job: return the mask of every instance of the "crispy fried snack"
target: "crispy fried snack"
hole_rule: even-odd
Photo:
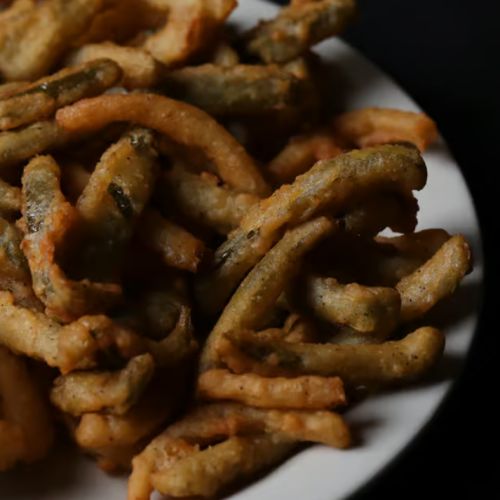
[[[425,114],[386,108],[364,108],[358,110],[345,113],[335,118],[333,122],[333,132],[346,146],[365,147],[394,142],[409,142],[415,144],[422,152],[431,144],[436,141],[438,134],[435,122]]]
[[[84,100],[57,112],[57,123],[67,131],[80,132],[97,130],[112,122],[126,120],[152,128],[164,134],[182,146],[201,149],[209,160],[215,164],[221,178],[228,184],[240,191],[261,194],[267,194],[268,188],[256,166],[240,144],[212,118],[204,112],[189,105],[160,96],[149,94],[135,94],[131,95],[110,95]]]
[[[250,406],[262,408],[305,409],[314,410],[331,408],[346,405],[346,399],[341,379],[337,377],[329,377],[307,376],[287,378],[283,377],[268,378],[253,374],[235,374],[223,369],[213,369],[202,373],[198,380],[198,394],[200,398],[208,400],[229,400],[239,402]]]
[[[80,65],[74,68],[66,68],[48,77],[43,78],[7,97],[0,99],[0,130],[7,130],[37,122],[48,118],[54,114],[57,109],[77,101],[85,97],[91,97],[99,94],[116,84],[120,80],[122,73],[119,66],[114,62],[108,59],[98,59]]]
[[[262,22],[253,30],[248,33],[246,39],[246,48],[249,53],[257,56],[267,63],[284,63],[292,60],[306,52],[310,47],[325,39],[339,34],[350,21],[354,13],[355,5],[354,0],[313,0],[292,3],[292,5],[282,9],[276,18],[266,22]]]

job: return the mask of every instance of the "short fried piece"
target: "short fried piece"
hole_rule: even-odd
[[[104,58],[111,60],[118,64],[123,71],[122,85],[128,89],[145,88],[154,86],[158,81],[162,73],[162,68],[159,62],[155,60],[152,56],[142,49],[134,47],[123,46],[110,42],[103,42],[101,43],[84,45],[84,46],[76,50],[70,57],[68,61],[71,66],[76,65],[97,59]]]
[[[334,36],[340,33],[350,21],[354,14],[355,4],[354,0],[320,0],[307,2],[298,2],[282,9],[276,18],[261,23],[247,35],[246,48],[249,53],[257,56],[267,63],[275,62],[280,63],[291,61],[304,53],[312,46],[327,38]]]
[[[217,366],[217,352],[218,344],[224,341],[223,334],[234,329],[247,328],[257,328],[274,306],[278,298],[298,270],[298,265],[305,254],[323,238],[333,231],[334,227],[333,223],[326,218],[322,217],[305,223],[289,231],[283,237],[252,270],[241,284],[223,311],[205,344],[201,360],[201,371]]]
[[[449,239],[430,259],[408,276],[403,277],[395,287],[401,295],[401,321],[405,322],[412,321],[420,317],[430,310],[436,303],[453,293],[464,276],[471,270],[471,250],[463,235],[456,235]]]
[[[281,377],[268,378],[253,374],[235,374],[223,369],[214,369],[202,373],[198,380],[198,394],[202,399],[213,400],[232,400],[251,406],[262,408],[307,409],[326,409],[346,405],[346,400],[341,379],[337,377],[329,377],[307,376],[287,378]]]
[[[184,216],[203,225],[213,229],[222,234],[226,234],[237,227],[248,210],[260,200],[257,196],[249,193],[239,193],[225,186],[219,186],[216,179],[209,174],[198,175],[190,172],[177,162],[171,170],[167,171],[164,176],[164,184],[165,192],[162,197],[165,204],[172,204]]]
[[[130,121],[160,131],[181,146],[200,149],[210,161],[214,163],[220,176],[226,183],[240,191],[265,195],[269,190],[257,167],[241,145],[208,114],[187,104],[175,101],[162,96],[147,94],[133,94],[129,95],[110,95],[84,100],[58,111],[57,120],[60,126],[69,131],[80,132],[97,130],[114,121]]]
[[[245,65],[241,64],[230,67],[224,67],[213,64],[205,64],[200,66],[183,68],[170,72],[162,83],[162,90],[168,95],[190,103],[216,116],[240,116],[257,115],[275,110],[279,110],[295,104],[299,98],[299,92],[300,80],[289,73],[273,65]]]
[[[86,97],[97,95],[116,84],[120,80],[122,72],[116,63],[108,59],[100,59],[85,63],[74,68],[66,68],[48,77],[44,77],[31,85],[21,89],[21,91],[0,100],[0,130],[6,130],[40,121],[50,117],[59,108],[67,105]]]
[[[328,210],[334,214],[338,211],[347,208],[360,198],[380,189],[393,192],[410,194],[412,190],[420,190],[426,183],[426,167],[416,148],[397,145],[387,145],[374,148],[350,152],[329,160],[319,162],[306,173],[296,178],[293,184],[283,186],[266,199],[251,209],[240,225],[216,251],[212,268],[206,275],[201,276],[196,285],[197,298],[204,311],[212,313],[219,311],[246,272],[248,272],[279,238],[285,228],[293,226],[312,217],[318,212]]]
[[[339,376],[350,390],[362,387],[373,389],[410,383],[423,377],[437,362],[441,357],[445,342],[444,336],[439,330],[429,327],[424,327],[418,329],[401,340],[389,341],[379,344],[346,345],[326,344],[293,344],[282,341],[262,339],[253,332],[235,332],[227,333],[226,338],[230,342],[220,343],[218,353],[222,361],[237,373],[251,371],[265,376],[311,374],[326,376]]]
[[[344,143],[358,147],[368,147],[380,144],[394,142],[411,142],[423,151],[436,140],[438,134],[435,122],[426,114],[385,108],[365,108],[344,113],[333,120],[333,131]]]
[[[64,321],[70,321],[87,313],[103,311],[119,298],[121,289],[118,285],[92,282],[86,279],[79,281],[70,280],[56,261],[58,252],[66,244],[65,240],[77,221],[77,215],[74,209],[64,198],[60,190],[60,171],[58,166],[50,156],[42,156],[34,158],[24,170],[23,179],[23,217],[25,228],[25,235],[21,246],[27,258],[32,275],[34,291],[39,299],[46,305],[46,313]]]
[[[65,412],[77,416],[87,413],[102,411],[107,411],[114,414],[123,415],[136,403],[151,379],[154,369],[154,362],[151,354],[144,354],[131,359],[125,368],[116,372],[76,372],[58,377],[54,382],[54,386],[51,391],[51,401],[56,407]]]

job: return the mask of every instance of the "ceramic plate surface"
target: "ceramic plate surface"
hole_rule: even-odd
[[[442,140],[425,155],[429,176],[427,187],[418,196],[421,209],[419,216],[419,229],[442,227],[452,233],[464,233],[471,243],[475,254],[475,271],[466,278],[456,296],[440,306],[434,317],[435,323],[443,327],[447,335],[445,356],[433,380],[423,385],[372,397],[348,412],[347,418],[355,428],[361,440],[353,450],[339,451],[317,446],[309,448],[292,458],[265,477],[232,496],[232,500],[266,500],[270,499],[305,500],[332,500],[343,499],[356,492],[402,452],[433,416],[459,374],[473,337],[477,322],[482,280],[481,249],[479,227],[471,196],[458,166]],[[126,479],[111,478],[100,472],[92,462],[70,451],[61,449],[49,461],[0,476],[0,499],[8,500],[124,500],[126,496]],[[331,85],[332,95],[344,110],[368,106],[381,106],[413,110],[420,109],[389,77],[341,40],[329,40],[318,46],[316,51],[335,68],[335,78]],[[274,16],[276,6],[257,0],[240,0],[240,5],[231,20],[244,28],[252,26],[259,19]]]

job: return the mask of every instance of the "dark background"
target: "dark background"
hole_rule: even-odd
[[[500,2],[496,0],[358,0],[359,12],[357,21],[343,37],[394,78],[435,120],[463,171],[473,195],[480,217],[486,254],[486,272],[487,284],[480,327],[464,373],[445,405],[429,427],[401,458],[352,500],[405,498],[470,498],[485,499],[500,498],[500,413],[493,408],[500,402],[499,379],[500,366],[499,329],[494,313],[499,306],[494,282],[500,278],[498,260],[493,238],[499,229],[500,203],[499,175],[500,165]]]

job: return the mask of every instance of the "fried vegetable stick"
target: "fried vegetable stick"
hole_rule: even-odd
[[[184,216],[191,220],[213,229],[220,233],[225,235],[238,226],[241,220],[251,207],[259,201],[258,196],[248,193],[239,193],[224,186],[219,186],[216,179],[208,174],[199,175],[190,172],[177,162],[172,169],[163,174],[164,192],[162,190],[162,201],[164,205],[171,204]]]
[[[14,186],[12,186],[6,182],[0,179],[0,217],[9,217],[21,210],[21,190]]]
[[[42,395],[41,391],[37,386],[24,363],[25,362],[0,345],[0,398],[2,402],[2,415],[5,420],[20,427],[22,431],[24,447],[21,459],[25,462],[29,463],[39,460],[47,454],[53,442],[54,432],[52,421],[47,404]],[[16,443],[16,435],[14,434],[13,439]]]
[[[22,180],[23,186],[23,217],[25,228],[25,235],[21,245],[30,266],[35,294],[45,305],[47,314],[63,321],[70,321],[88,313],[103,311],[118,300],[122,289],[113,283],[96,283],[88,280],[76,281],[68,279],[61,267],[56,263],[57,253],[64,247],[66,238],[77,222],[77,215],[74,209],[64,198],[60,190],[60,171],[58,166],[50,156],[40,156],[33,159],[25,169]]]
[[[294,343],[299,342],[315,342],[317,339],[317,332],[315,326],[312,321],[308,318],[292,312],[287,318],[283,326],[284,338],[286,341]]]
[[[0,290],[8,291],[12,293],[17,304],[39,310],[43,308],[34,293],[32,287],[31,276],[27,261],[20,247],[23,238],[22,233],[16,226],[0,218]]]
[[[167,0],[164,4],[169,10],[169,14],[166,24],[155,33],[147,37],[143,46],[154,58],[169,66],[179,66],[208,45],[237,4],[236,0],[184,0],[180,2],[173,0]]]
[[[51,402],[59,409],[72,415],[79,416],[86,413],[105,411],[118,415],[124,415],[137,402],[151,379],[154,371],[154,362],[150,353],[131,358],[126,367],[119,371],[113,372],[102,371],[98,372],[76,372],[58,377],[55,381],[50,394]]]
[[[401,299],[399,293],[395,289],[384,287],[369,287],[360,285],[356,283],[340,284],[336,279],[311,275],[305,278],[303,294],[306,304],[318,317],[331,323],[349,326],[355,330],[381,341],[393,332],[399,323],[401,307]]]
[[[17,130],[5,132],[0,132],[0,168],[4,168],[16,165],[36,155],[65,145],[70,141],[71,135],[58,126],[54,121],[42,121]]]
[[[273,65],[246,65],[240,64],[230,67],[224,67],[213,64],[205,64],[200,66],[183,68],[170,72],[162,83],[161,89],[168,95],[190,103],[216,116],[240,116],[257,115],[275,110],[280,110],[297,103],[300,96],[299,91],[300,81],[288,72]]]
[[[217,365],[217,347],[220,342],[224,342],[223,333],[237,329],[246,328],[256,328],[273,308],[278,298],[293,277],[303,256],[316,244],[334,230],[334,224],[326,218],[322,217],[305,223],[287,232],[282,238],[251,271],[234,294],[219,318],[205,344],[200,364],[202,372]]]
[[[9,19],[0,23],[0,73],[6,80],[33,80],[47,74],[67,49],[71,41],[85,30],[101,7],[102,0],[46,0],[42,2],[16,2],[13,7],[14,11]]]
[[[337,377],[329,377],[307,376],[287,378],[283,377],[268,378],[253,374],[235,374],[223,369],[216,369],[207,371],[200,375],[197,388],[199,397],[206,400],[229,400],[260,408],[272,408],[313,410],[326,409],[346,405],[346,399],[341,379]]]
[[[463,278],[471,270],[471,250],[463,235],[456,235],[449,239],[430,259],[408,276],[403,277],[395,287],[401,295],[401,322],[407,322],[412,321],[422,316],[427,312],[438,302],[453,293]]]
[[[145,51],[136,47],[121,46],[111,42],[100,42],[102,43],[84,45],[71,54],[67,62],[72,66],[103,58],[114,61],[123,71],[123,77],[121,84],[128,89],[145,88],[154,86],[159,80],[163,72],[161,64]]]
[[[189,271],[193,273],[197,272],[199,266],[203,258],[205,251],[205,247],[204,243],[182,227],[177,225],[163,217],[159,212],[153,209],[148,209],[143,216],[139,225],[139,230],[138,235],[143,245],[148,248],[161,255],[163,262],[170,267]]]
[[[23,89],[31,85],[31,82],[8,82],[0,84],[0,99],[3,99],[19,92]],[[0,20],[1,23],[1,17]]]
[[[234,437],[197,453],[191,454],[175,463],[170,467],[152,474],[151,479],[152,486],[161,493],[176,497],[186,497],[191,496],[212,497],[220,490],[237,480],[244,477],[250,477],[258,472],[278,462],[288,455],[294,447],[295,443],[272,436],[256,436],[254,437]],[[132,496],[129,482],[129,499],[143,500],[150,497]]]
[[[435,122],[426,114],[385,108],[364,108],[342,114],[333,120],[333,133],[348,146],[367,147],[390,142],[412,142],[423,152],[431,144],[436,141],[438,134]]]
[[[219,357],[233,372],[240,373],[249,371],[266,376],[312,374],[323,376],[340,376],[347,388],[352,389],[363,387],[374,389],[410,383],[425,376],[441,357],[445,342],[444,336],[439,330],[429,327],[424,327],[418,329],[401,340],[389,341],[379,344],[348,345],[324,344],[294,344],[283,341],[269,341],[251,332],[244,331],[227,333],[226,338],[230,342],[220,342],[218,350]]]
[[[247,34],[245,42],[247,51],[251,54],[259,57],[267,63],[285,63],[302,55],[312,46],[327,38],[333,37],[341,32],[352,19],[356,3],[352,0],[319,0],[321,1],[300,2],[281,9],[277,17],[269,21],[262,22],[254,29]]]
[[[85,275],[98,279],[113,280],[117,279],[125,248],[132,236],[135,224],[149,200],[154,186],[156,171],[156,162],[157,154],[154,148],[154,137],[152,132],[146,129],[136,128],[124,134],[118,142],[109,147],[96,167],[75,207],[83,221],[85,234],[83,247],[79,257],[82,261],[79,265],[85,270]]]
[[[319,162],[310,170],[295,180],[293,184],[283,186],[266,199],[251,209],[240,225],[216,251],[212,268],[196,282],[196,295],[203,312],[214,313],[220,310],[241,279],[259,260],[279,238],[285,228],[295,225],[314,216],[314,214],[328,210],[333,214],[352,205],[358,200],[378,190],[410,194],[412,190],[420,190],[426,183],[426,167],[416,148],[397,145],[388,145],[365,150],[353,151],[329,160]]]
[[[130,121],[157,130],[182,146],[202,150],[207,158],[216,165],[218,173],[222,180],[239,191],[265,195],[269,189],[253,161],[239,143],[211,117],[203,111],[186,104],[153,94],[133,94],[129,95],[109,95],[83,100],[66,108],[59,110],[56,116],[58,124],[67,131],[80,132],[97,130],[114,121]]]
[[[122,72],[115,62],[108,59],[99,59],[82,64],[74,68],[66,68],[48,77],[45,77],[16,93],[0,100],[0,130],[6,130],[40,121],[50,117],[58,109],[86,97],[90,97],[100,94],[121,80]]]

